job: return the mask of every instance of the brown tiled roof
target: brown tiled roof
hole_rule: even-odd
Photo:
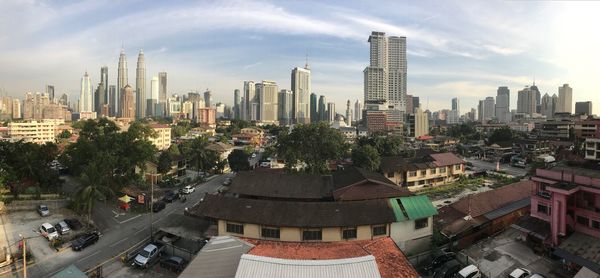
[[[477,217],[502,207],[508,204],[525,198],[530,196],[533,185],[534,187],[534,182],[527,180],[521,180],[521,181],[492,190],[472,195],[465,197],[450,205],[450,206],[466,215],[470,213],[472,217]]]
[[[233,149],[233,145],[228,144],[221,142],[216,142],[209,144],[207,147],[207,149],[222,153],[227,151]]]
[[[453,165],[460,164],[465,162],[453,153],[444,153],[430,154],[430,155],[434,160],[434,164],[439,167]]]
[[[247,253],[254,255],[285,259],[316,260],[339,259],[358,257],[372,254],[375,258],[382,278],[415,278],[420,276],[391,238],[386,237],[372,240],[358,240],[334,242],[320,242],[316,243],[308,242],[291,242],[271,241],[251,239],[243,239],[256,246]]]
[[[152,129],[159,128],[170,128],[170,126],[166,124],[162,124],[154,123],[153,124],[149,124],[149,127],[154,128]]]
[[[453,153],[433,153],[429,151],[417,150],[414,157],[407,158],[398,156],[388,157],[382,157],[381,162],[381,167],[384,172],[401,171],[415,171],[458,164],[465,163],[465,162]]]
[[[206,194],[202,202],[188,210],[189,215],[239,222],[284,227],[338,227],[381,224],[395,222],[396,218],[393,211],[389,206],[387,199],[368,200],[364,201],[330,202],[306,202],[278,201],[229,197],[221,195],[210,195]]]
[[[233,180],[228,192],[243,195],[275,198],[296,199],[316,199],[331,198],[332,185],[331,176],[312,175],[279,173],[274,173],[271,171],[244,171],[238,173]]]

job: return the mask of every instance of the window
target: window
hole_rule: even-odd
[[[226,230],[227,232],[232,233],[240,234],[244,234],[244,228],[243,224],[229,223],[227,223]]]
[[[600,230],[600,222],[595,220],[592,220],[592,228],[598,230]]]
[[[422,170],[421,172],[421,176],[426,176],[426,170]]]
[[[386,225],[381,225],[379,226],[373,226],[372,230],[372,234],[373,236],[386,235],[387,233],[387,229]]]
[[[454,166],[455,170],[461,170],[461,165],[459,164],[460,165],[456,165]]]
[[[355,228],[344,228],[342,232],[342,235],[343,239],[356,239],[357,237],[357,229]]]
[[[419,219],[415,220],[415,229],[419,229],[426,228],[428,225],[428,218],[421,218],[423,219]]]
[[[436,174],[437,170],[436,168],[432,168],[434,169],[430,169],[430,173],[432,174]]]
[[[387,173],[387,175],[388,178],[392,178],[396,175],[395,174],[394,172],[391,172]]]
[[[577,223],[582,225],[589,226],[589,219],[585,217],[581,216],[577,216]]]
[[[442,167],[441,169],[440,167],[440,173],[446,173],[446,167]]]
[[[550,211],[550,207],[543,204],[538,204],[537,208],[537,212],[542,213],[548,215],[550,215],[551,209]]]
[[[417,183],[420,185],[424,185],[425,184],[425,180],[421,180]]]
[[[319,228],[319,230],[304,230],[303,233],[303,240],[322,240],[322,232]]]
[[[416,171],[410,171],[408,175],[410,176],[408,177],[414,177],[418,174],[417,173]]]
[[[279,239],[280,237],[280,229],[276,227],[262,227],[261,232],[261,236],[264,238],[270,238]]]

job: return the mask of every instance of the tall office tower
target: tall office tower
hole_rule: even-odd
[[[575,114],[578,115],[592,115],[592,102],[590,101],[587,101],[583,102],[576,102],[575,105]]]
[[[132,119],[136,116],[135,115],[134,94],[133,89],[130,85],[126,85],[122,90],[121,96],[122,94],[121,105],[121,117],[124,118],[128,118]]]
[[[63,93],[59,99],[58,98],[58,103],[61,105],[67,106],[69,105],[68,96],[66,93]]]
[[[120,106],[120,102],[122,98],[120,95],[123,91],[123,89],[128,83],[128,73],[126,57],[124,49],[121,49],[118,65],[118,69],[117,86],[116,93],[114,101],[114,110],[116,114],[118,110],[121,111]]]
[[[93,102],[92,87],[91,79],[87,72],[87,70],[81,80],[80,100],[79,98],[80,103],[79,108],[80,112],[94,112],[93,108],[94,106]]]
[[[240,99],[240,118],[241,120],[245,120],[245,117],[247,114],[246,108],[247,109],[246,105],[246,101],[244,96],[242,94],[242,97]]]
[[[234,106],[233,110],[234,115],[234,119],[238,119],[237,120],[241,119],[241,100],[240,91],[239,89],[235,89],[234,92]]]
[[[138,57],[136,71],[136,95],[135,99],[136,107],[136,119],[144,118],[146,115],[146,103],[147,105],[146,96],[146,74],[145,59],[144,54],[141,48]]]
[[[95,91],[94,96],[94,103],[95,103],[94,107],[94,111],[97,112],[97,115],[101,115],[102,110],[104,106],[104,101],[106,97],[104,94],[105,93],[104,84],[102,83],[98,83],[98,86]]]
[[[502,87],[498,87],[497,92],[495,112],[496,117],[498,122],[503,123],[507,123],[511,121],[510,112],[510,92],[509,88],[505,86],[500,86]]]
[[[357,99],[354,105],[354,121],[358,122],[358,121],[362,120],[362,103]]]
[[[104,98],[102,100],[102,104],[106,104],[110,105],[109,82],[108,84],[108,68],[107,66],[103,66],[102,68],[101,66],[101,71],[100,82],[103,86],[104,90],[103,94]]]
[[[150,87],[151,91],[150,97],[147,101],[147,108],[146,106],[147,112],[147,116],[151,117],[158,116],[156,107],[158,103],[159,95],[159,79],[157,76],[153,76],[155,77],[152,77]]]
[[[330,124],[331,123],[336,120],[335,119],[336,115],[335,104],[334,102],[328,102],[327,105],[327,120]]]
[[[12,119],[20,119],[22,118],[21,111],[21,103],[19,99],[18,98],[14,98],[13,100],[12,98]]]
[[[117,103],[118,103],[118,96],[117,89],[116,85],[109,85],[108,95],[109,101],[109,114],[112,118],[113,117],[117,116],[118,112],[115,108]]]
[[[159,96],[157,108],[157,111],[156,111],[159,116],[164,116],[167,110],[167,72],[160,72],[158,73],[159,83]]]
[[[548,119],[552,119],[554,112],[554,107],[552,101],[552,99],[546,92],[541,99],[541,104],[540,113]]]
[[[495,114],[495,102],[494,97],[486,97],[486,98],[484,101],[484,117],[486,120],[490,120],[494,118]]]
[[[557,112],[565,112],[572,113],[572,89],[568,84],[564,84],[564,85],[558,88],[559,92],[558,97],[558,105]]]
[[[246,112],[243,119],[247,121],[256,121],[258,113],[258,101],[256,93],[256,84],[252,81],[244,81],[244,95],[245,101],[243,105],[245,106]]]
[[[457,111],[458,111],[460,115],[459,99],[457,98],[452,98],[452,109],[450,110]]]
[[[469,119],[474,122],[476,119],[476,117],[477,113],[475,108],[471,108],[471,110],[469,116],[470,118]]]
[[[212,97],[212,93],[211,91],[207,89],[204,93],[204,99],[205,107],[206,107],[210,108],[213,104]]]
[[[364,76],[364,89],[365,103],[371,101],[388,101],[388,106],[395,110],[399,110],[401,114],[406,112],[406,98],[407,70],[406,47],[406,38],[393,36],[387,38],[384,32],[372,32],[368,41],[370,44],[370,65],[363,70]]]
[[[23,106],[23,119],[27,120],[32,119],[33,119],[34,113],[35,100],[32,92],[27,92],[24,99]]]
[[[259,101],[259,121],[266,123],[274,123],[278,122],[278,88],[277,84],[273,81],[269,81],[263,80],[262,83],[256,84],[256,93],[258,97]]]
[[[55,93],[55,87],[52,85],[47,85],[46,88],[46,94],[48,94],[50,102],[52,102],[54,101]]]
[[[413,96],[412,99],[412,103],[413,111],[417,108],[421,107],[420,101],[419,97]]]
[[[311,123],[318,122],[318,99],[316,94],[315,93],[311,93],[310,96],[310,121]]]
[[[477,120],[482,123],[485,123],[484,110],[485,109],[484,100],[479,100],[478,105],[478,115]]]
[[[319,97],[318,106],[319,121],[327,121],[327,105],[326,98],[323,94]]]
[[[413,96],[411,95],[406,95],[406,99],[405,97],[406,103],[406,113],[414,113],[414,109],[415,109],[413,105]]]
[[[526,114],[531,116],[532,114],[536,113],[536,90],[532,90],[532,87],[526,87],[522,90],[518,91],[517,108],[517,113],[519,113]]]
[[[351,126],[352,122],[352,111],[350,107],[351,107],[351,103],[349,99],[348,99],[346,104],[346,108],[345,121],[348,126]]]
[[[292,122],[297,123],[305,124],[310,123],[310,101],[309,96],[311,92],[311,72],[307,63],[304,68],[296,67],[292,70],[291,77],[291,89],[294,95],[293,111],[294,117]]]
[[[291,124],[291,120],[293,117],[293,111],[292,107],[293,101],[293,94],[291,90],[282,89],[278,94],[278,116],[280,125],[287,125]],[[313,119],[311,116],[311,120]]]

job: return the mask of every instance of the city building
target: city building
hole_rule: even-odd
[[[292,107],[293,109],[293,122],[296,123],[305,124],[310,123],[310,105],[311,83],[311,72],[307,62],[304,68],[296,67],[292,70],[291,77],[291,90],[294,96],[294,99]]]
[[[120,117],[123,118],[133,119],[135,118],[135,114],[134,95],[133,89],[130,85],[126,85],[122,90],[121,96],[122,96],[120,103],[121,112],[120,113]]]
[[[446,116],[446,123],[450,125],[458,124],[461,122],[460,115],[458,110],[451,110],[450,112],[449,110]]]
[[[386,132],[387,130],[387,113],[384,112],[386,111],[372,110],[366,110],[365,113],[366,123],[367,129],[370,134],[381,132]]]
[[[517,108],[517,113],[522,113],[526,115],[532,116],[536,111],[536,102],[537,88],[534,83],[534,85],[530,87],[526,87],[522,90],[518,91]]]
[[[80,112],[84,111],[85,112],[93,112],[94,110],[93,96],[92,85],[90,77],[86,71],[82,79],[81,80],[81,86],[79,104],[79,108]],[[44,108],[40,107],[35,110],[39,109],[43,109]]]
[[[159,96],[158,103],[156,111],[158,116],[164,116],[166,113],[168,108],[167,107],[167,79],[167,72],[160,72],[158,73],[159,83]]]
[[[452,98],[452,109],[450,110],[454,111],[458,111],[460,115],[460,108],[459,99],[457,98]],[[412,98],[411,99],[412,101]]]
[[[316,94],[315,93],[311,93],[310,96],[310,117],[311,123],[317,122],[319,121],[318,110],[318,99]]]
[[[578,115],[592,115],[593,113],[592,106],[592,102],[590,101],[587,101],[583,102],[576,102],[575,105],[575,114]]]
[[[146,138],[160,151],[167,150],[171,145],[171,126],[164,124],[150,124],[149,126],[155,133],[153,137]]]
[[[577,139],[596,138],[600,138],[600,119],[589,117],[590,118],[575,122],[574,129],[575,136]]]
[[[161,113],[160,108],[161,110],[161,104],[157,105],[157,115],[162,116],[165,114],[173,118],[178,118],[179,116],[182,112],[182,104],[181,99],[178,95],[174,95],[168,98],[167,99],[167,110]],[[193,105],[192,107],[192,111],[188,111],[189,113],[190,119],[193,119],[195,115],[196,111],[194,110],[193,109]],[[204,107],[203,105],[199,107]]]
[[[568,85],[570,84],[563,84],[563,86],[559,87],[558,90],[559,91],[558,96],[558,106],[556,110],[556,112],[560,112],[571,113],[573,112],[572,93],[572,88]]]
[[[318,105],[318,109],[319,121],[327,121],[328,117],[327,116],[327,104],[326,97],[323,95],[322,94],[319,98]]]
[[[381,168],[386,178],[395,184],[412,189],[420,188],[426,186],[436,186],[443,185],[458,180],[461,176],[465,175],[465,167],[466,162],[452,153],[437,153],[430,150],[416,150],[415,156],[411,158],[407,158],[398,156],[386,157],[382,157],[381,162]]]
[[[108,92],[108,102],[109,112],[109,116],[113,117],[117,114],[117,110],[115,110],[115,106],[116,100],[114,99],[118,98],[118,94],[116,89],[116,85],[109,85]],[[68,104],[64,104],[64,105],[68,105],[69,104],[66,102],[64,102]]]
[[[330,123],[334,121],[336,116],[335,103],[333,102],[328,102],[327,105],[327,121]]]
[[[54,101],[55,93],[55,87],[52,85],[46,85],[46,93],[49,97],[49,99],[51,102]]]
[[[570,132],[571,128],[574,128],[574,122],[570,121],[562,121],[554,120],[552,121],[545,121],[535,125],[540,127],[538,128],[540,137],[545,138],[549,138],[563,140],[568,140],[570,137]]]
[[[64,120],[60,119],[48,119],[44,120],[38,121],[35,120],[23,122],[12,122],[8,123],[8,135],[11,140],[16,141],[22,140],[25,142],[30,142],[39,144],[43,144],[49,142],[55,142],[56,137],[58,130],[58,125],[64,124]]]
[[[407,125],[408,135],[409,137],[418,138],[422,136],[425,136],[429,134],[429,122],[427,113],[421,110],[421,108],[416,108],[414,113],[408,114]]]
[[[542,98],[541,102],[541,106],[540,113],[548,119],[553,119],[555,112],[556,114],[556,109],[558,105],[558,97],[555,93],[553,96],[549,96],[546,92]]]
[[[585,139],[585,157],[583,157],[587,160],[592,160],[599,161],[600,159],[600,137],[589,137]]]
[[[212,125],[216,125],[216,110],[213,108],[205,107],[201,107],[197,109],[197,115],[196,122],[201,124]]]
[[[345,121],[348,126],[351,126],[352,124],[352,111],[350,107],[351,107],[351,103],[349,99],[347,101],[346,108]]]
[[[152,117],[159,116],[156,112],[156,107],[158,103],[159,93],[159,80],[157,76],[153,76],[151,80],[150,85],[150,96],[151,97],[146,100],[146,116],[148,117]]]
[[[291,90],[283,89],[278,93],[278,116],[280,125],[289,125],[292,123],[293,113],[293,94]],[[312,94],[311,95],[311,113],[313,112],[312,101],[313,95],[314,95],[316,99],[316,95]],[[311,115],[311,119],[317,119],[313,118]]]
[[[273,81],[269,81],[263,80],[262,83],[256,84],[256,94],[259,102],[258,109],[259,107],[258,116],[258,121],[265,123],[278,123],[278,92],[279,92],[277,84]]]
[[[107,66],[103,66],[102,68],[101,66],[100,83],[101,85],[104,90],[101,92],[101,96],[100,100],[102,104],[101,107],[105,105],[109,107],[109,111],[110,109],[110,102],[109,85],[110,87],[108,80],[108,68]],[[66,103],[62,105],[67,105]]]
[[[245,98],[244,105],[246,112],[244,116],[244,120],[249,121],[258,121],[259,106],[259,102],[258,97],[256,93],[256,84],[252,81],[244,81],[244,100]]]
[[[357,99],[354,105],[354,121],[357,122],[361,121],[362,119],[362,115],[363,111],[362,103]]]
[[[19,99],[15,98],[12,101],[12,119],[20,119],[22,118],[21,109],[21,103]]]
[[[140,49],[138,56],[136,71],[136,92],[135,96],[136,110],[135,108],[136,114],[136,118],[138,119],[146,117],[147,102],[146,97],[146,72],[145,59],[144,55],[143,50]]]
[[[510,108],[510,92],[509,88],[505,86],[502,86],[497,89],[496,103],[495,108],[495,116],[498,122],[503,123],[508,123],[511,121]]]
[[[234,116],[233,118],[238,120],[241,119],[241,100],[240,91],[239,89],[235,89],[234,92],[234,105],[233,110]]]
[[[203,201],[188,210],[187,214],[204,219],[208,219],[215,224],[219,236],[227,235],[260,240],[270,240],[274,242],[295,242],[301,244],[311,242],[339,242],[361,240],[371,240],[379,238],[390,237],[403,252],[416,253],[429,249],[432,232],[432,217],[437,211],[426,196],[414,196],[407,190],[388,181],[381,175],[350,166],[334,172],[330,175],[299,175],[259,171],[239,172],[230,185],[227,195],[206,195]]]
[[[212,93],[211,91],[207,89],[204,93],[204,101],[205,107],[212,107],[214,104],[212,100]]]
[[[123,110],[120,103],[123,98],[121,95],[126,85],[128,85],[128,71],[126,57],[124,49],[121,49],[118,64],[118,74],[117,81],[116,94],[114,98],[114,103],[111,103],[114,107],[115,114],[119,113]]]

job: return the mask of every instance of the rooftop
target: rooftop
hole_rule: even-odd
[[[453,165],[465,163],[466,162],[453,153],[437,153],[430,150],[417,150],[414,156],[408,158],[399,156],[387,157],[383,157],[381,160],[381,167],[384,172],[396,171],[401,170],[408,171],[412,171]]]
[[[600,242],[597,238],[578,232],[574,232],[573,234],[563,241],[560,245],[554,252],[554,254],[569,261],[588,268],[596,273],[600,273]]]
[[[217,278],[230,278],[235,276],[241,256],[249,251],[254,246],[246,242],[233,237],[225,236],[213,237],[201,250],[196,257],[192,260],[179,277],[184,278],[206,277]]]

